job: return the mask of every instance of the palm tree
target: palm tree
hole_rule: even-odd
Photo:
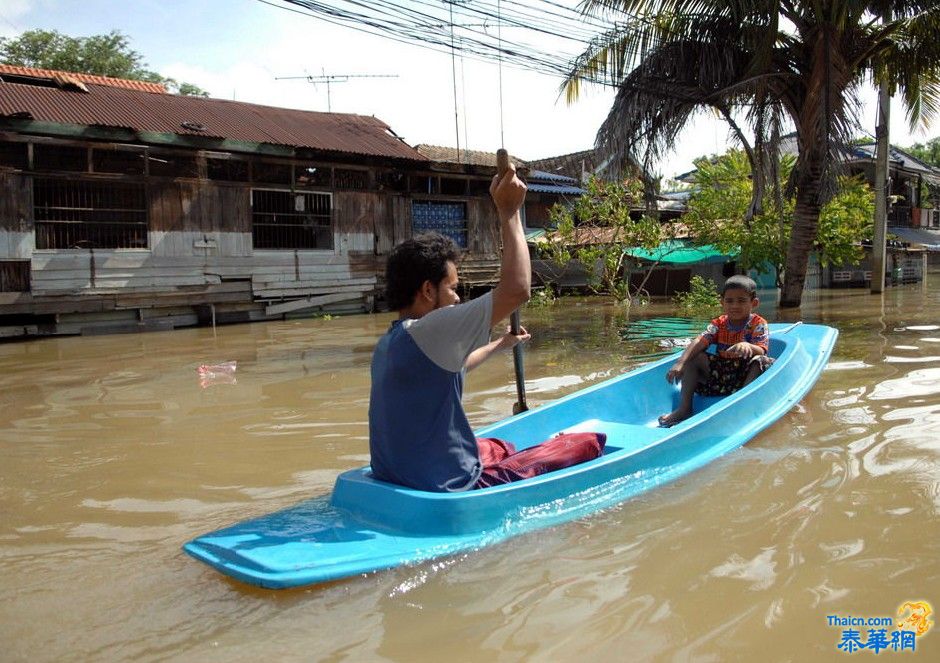
[[[666,153],[693,115],[710,110],[720,113],[729,123],[751,161],[755,185],[750,215],[761,208],[766,195],[781,195],[773,168],[778,137],[791,125],[796,131],[799,155],[786,187],[795,197],[795,214],[785,267],[781,306],[800,306],[809,256],[815,241],[821,207],[834,192],[845,146],[858,131],[859,92],[863,85],[886,79],[892,90],[902,95],[911,126],[930,121],[940,107],[940,0],[584,0],[583,11],[614,20],[612,29],[596,38],[576,62],[563,86],[570,102],[577,98],[583,81],[600,81],[619,87],[612,109],[597,134],[597,148],[618,157],[616,164],[629,155],[647,166]]]

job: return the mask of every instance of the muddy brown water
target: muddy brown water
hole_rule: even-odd
[[[255,589],[227,579],[182,553],[179,546],[198,534],[329,492],[337,473],[368,462],[366,413],[371,349],[392,318],[387,315],[281,322],[123,336],[62,338],[0,345],[0,659],[6,661],[360,661],[791,660],[841,660],[841,629],[827,624],[827,616],[891,617],[904,601],[927,600],[940,609],[940,277],[935,273],[928,284],[890,288],[882,298],[860,290],[824,291],[808,298],[800,312],[779,312],[768,302],[760,309],[770,320],[803,320],[834,325],[841,334],[830,364],[811,393],[782,419],[745,446],[685,477],[590,517],[463,555],[318,586],[278,592]],[[622,340],[625,313],[601,299],[564,299],[551,308],[526,311],[524,322],[535,336],[525,352],[530,404],[537,405],[627,370],[657,344]],[[470,374],[464,403],[475,427],[505,417],[515,399],[511,359],[507,354]],[[940,626],[916,640],[914,656],[940,661]],[[236,373],[200,379],[197,366],[236,360]],[[657,304],[630,313],[636,318],[671,315],[669,305]],[[888,650],[881,657],[911,656]]]

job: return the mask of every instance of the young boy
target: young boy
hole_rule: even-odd
[[[682,354],[667,374],[667,380],[674,383],[681,381],[680,404],[674,411],[659,417],[659,426],[670,427],[692,415],[693,394],[711,396],[731,394],[754,380],[774,361],[768,357],[769,333],[767,320],[752,311],[759,305],[754,280],[744,276],[733,276],[726,281],[721,290],[721,303],[724,314],[710,322],[707,328]],[[711,343],[716,343],[718,352],[715,356],[705,352]]]

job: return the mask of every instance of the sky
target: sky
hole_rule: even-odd
[[[578,101],[570,106],[559,93],[561,78],[502,66],[502,95],[497,64],[464,59],[371,35],[281,9],[279,0],[175,0],[7,0],[0,3],[0,37],[13,37],[29,29],[55,30],[79,38],[119,30],[129,38],[131,48],[141,53],[148,68],[175,79],[195,84],[217,97],[281,107],[377,116],[410,145],[427,144],[492,151],[504,144],[511,153],[528,161],[592,148],[598,128],[608,114],[613,98],[612,90],[587,86]],[[725,152],[730,140],[726,124],[704,112],[677,140],[673,153],[657,165],[658,174],[668,177],[691,170],[696,157]],[[899,103],[895,99],[891,111],[891,143],[902,147],[940,135],[940,126],[911,133]],[[355,78],[327,86],[300,80],[277,80],[278,77],[321,75],[381,75],[395,78]],[[861,118],[863,129],[874,134],[876,91],[866,90]],[[550,50],[554,45],[547,41],[539,46]],[[558,0],[573,6],[577,0]]]

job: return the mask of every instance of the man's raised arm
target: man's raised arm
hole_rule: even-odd
[[[492,294],[492,323],[494,324],[507,317],[516,309],[529,300],[531,283],[531,266],[521,221],[520,210],[525,200],[526,186],[516,175],[515,167],[511,163],[509,169],[501,176],[495,176],[490,187],[490,193],[496,205],[499,219],[502,244],[503,247],[499,281]]]

